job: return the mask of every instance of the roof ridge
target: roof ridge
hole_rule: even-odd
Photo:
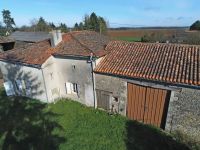
[[[88,50],[89,52],[94,54],[94,52],[89,48],[78,40],[74,35],[71,34],[73,33],[69,33],[72,37],[74,39],[80,44],[82,45],[80,46],[84,46],[82,47],[86,48],[87,52]]]

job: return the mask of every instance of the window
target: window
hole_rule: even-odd
[[[4,85],[7,96],[15,95],[15,93],[13,85],[11,81],[8,81],[4,83]]]
[[[66,93],[69,94],[78,93],[79,89],[79,87],[77,83],[74,83],[66,82],[65,87],[66,85]]]
[[[76,68],[76,66],[74,65],[72,65],[72,70],[75,70]]]
[[[78,85],[75,83],[71,84],[73,85],[73,91],[74,93],[78,93]]]

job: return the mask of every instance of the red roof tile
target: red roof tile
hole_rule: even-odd
[[[39,42],[28,45],[22,47],[22,46],[17,48],[0,54],[0,60],[2,60],[12,62],[19,62],[28,64],[39,65],[43,64],[51,55],[55,55],[86,56],[90,56],[92,52],[95,56],[102,56],[106,54],[105,47],[105,46],[108,42],[108,38],[95,32],[91,31],[80,31],[78,32],[71,32],[63,35],[63,41],[60,43],[54,48],[52,48],[50,43],[49,40]]]
[[[171,44],[147,43],[135,43],[115,41],[114,42],[110,42],[106,48],[107,51],[111,52],[103,58],[98,65],[95,70],[96,73],[100,73],[111,74],[133,78],[152,80],[157,81],[178,84],[186,84],[200,86],[200,46],[190,45]]]
[[[105,48],[109,41],[109,38],[96,32],[92,31],[74,31],[76,32],[71,32],[63,35],[63,41],[61,46],[60,47],[56,53],[55,51],[55,55],[66,55],[85,56],[90,56],[91,52],[92,53],[96,56],[98,56],[100,57],[105,55],[106,53]]]
[[[51,54],[55,52],[55,49],[51,48],[50,42],[47,40],[41,42],[35,43],[27,47],[23,48],[23,47],[15,49],[8,51],[5,52],[0,54],[0,60],[4,60],[12,62],[19,62],[23,63],[36,65],[40,65],[46,61],[51,55]]]

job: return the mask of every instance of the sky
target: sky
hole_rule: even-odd
[[[58,24],[62,22],[67,24],[71,28],[76,22],[80,22],[85,14],[90,14],[94,12],[98,15],[104,17],[109,23],[109,27],[140,27],[163,26],[189,26],[195,21],[200,19],[200,0],[0,0],[0,10],[7,9],[11,11],[11,15],[14,19],[17,26],[29,25],[31,21],[35,18],[44,17],[46,21],[51,22]],[[0,20],[2,23],[2,16],[0,16]]]

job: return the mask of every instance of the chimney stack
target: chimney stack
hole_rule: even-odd
[[[52,47],[56,47],[62,40],[62,35],[61,30],[53,30],[51,33],[50,31],[51,35],[51,45]]]

